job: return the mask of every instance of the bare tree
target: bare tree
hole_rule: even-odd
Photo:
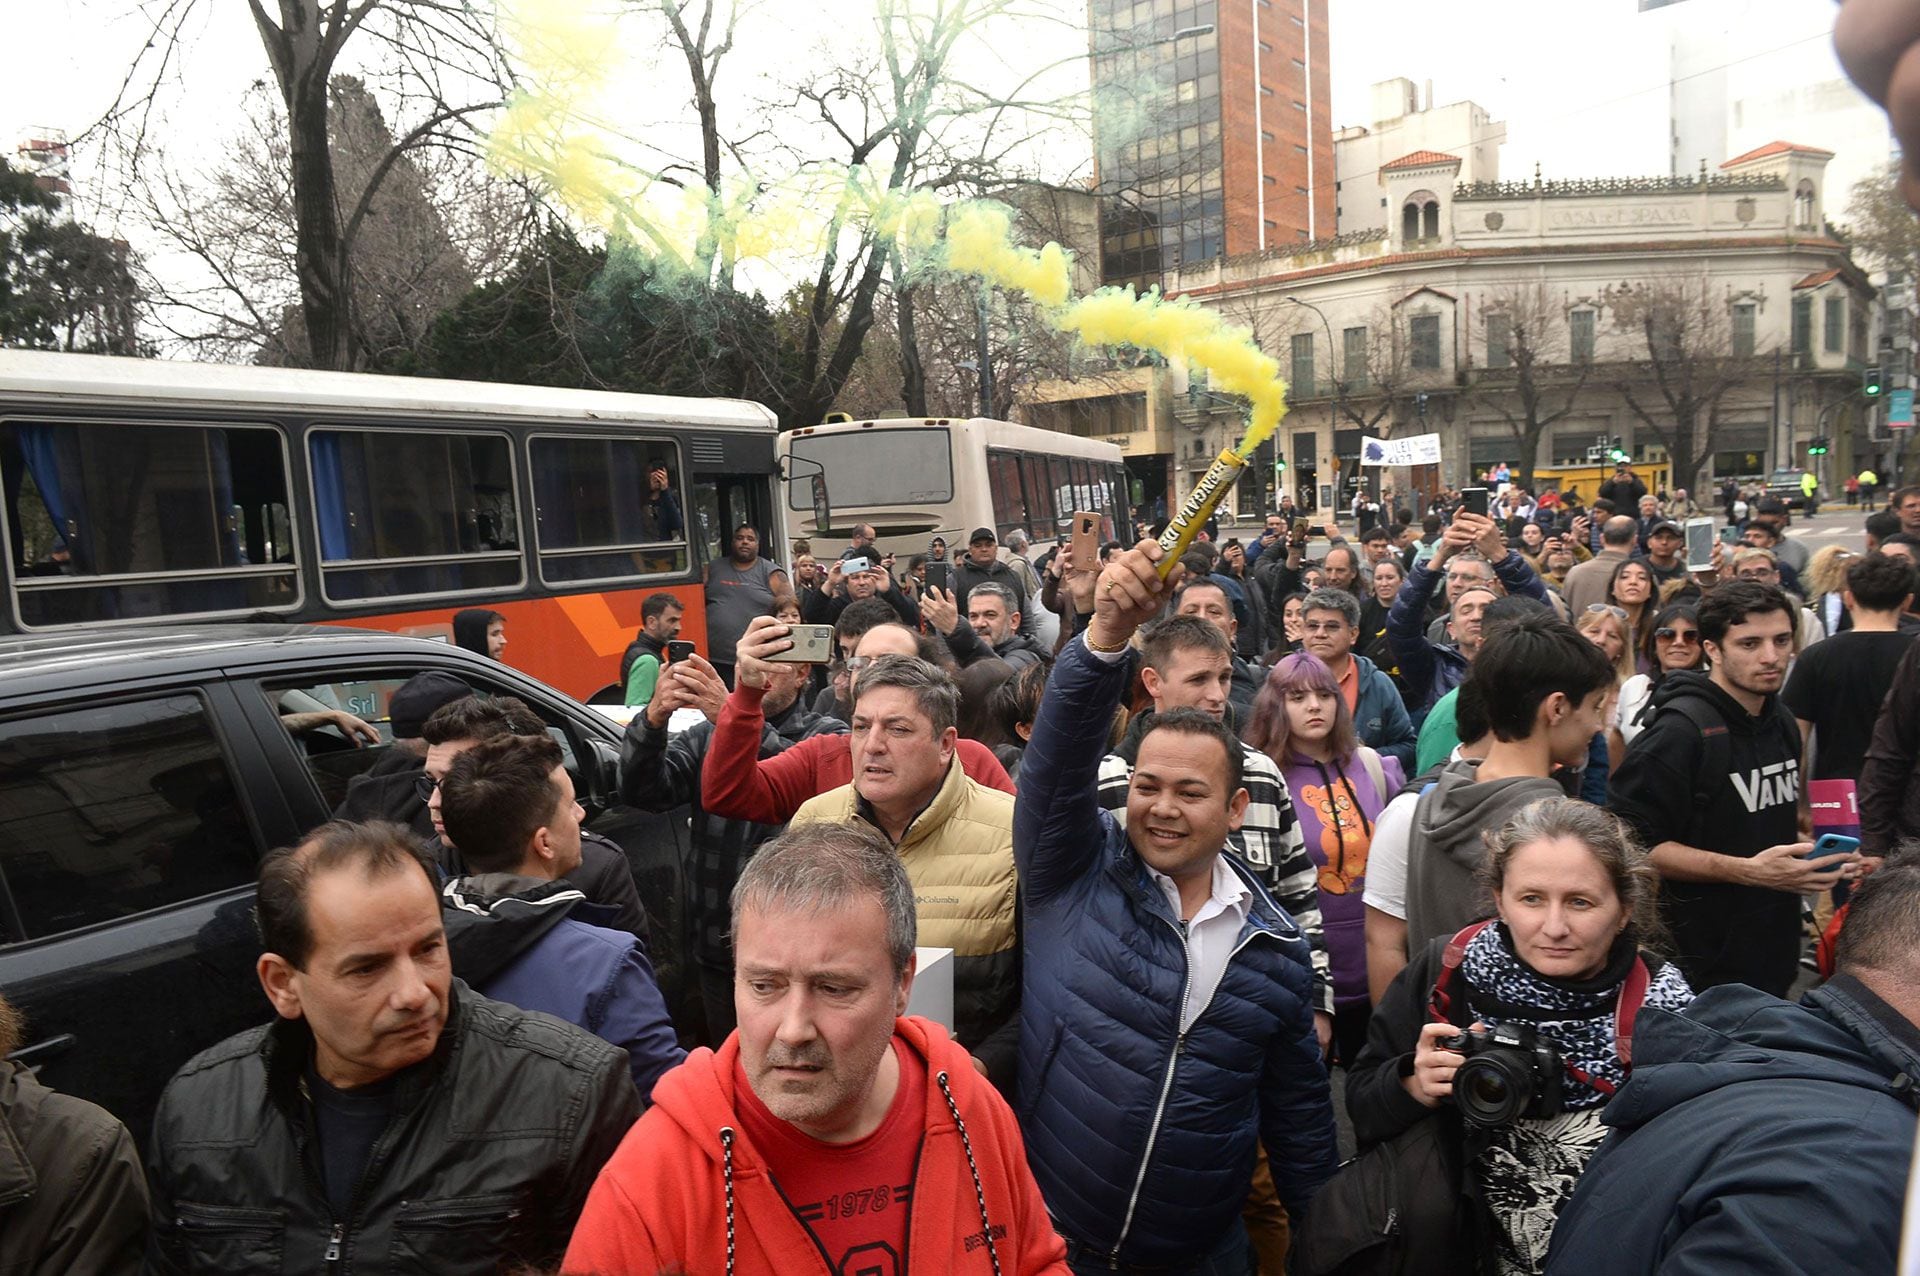
[[[401,157],[427,145],[471,146],[471,135],[462,128],[467,117],[498,105],[507,73],[486,13],[442,0],[247,0],[283,106],[294,278],[307,339],[302,361],[319,368],[352,369],[361,359],[354,342],[352,280],[355,244],[388,176]],[[357,36],[376,51],[391,77],[419,107],[410,126],[372,166],[359,190],[341,190],[330,132],[331,83],[347,44]],[[143,0],[153,31],[98,130],[121,145],[129,172],[138,170],[147,149],[146,126],[199,0]],[[476,95],[455,106],[448,84],[460,95]]]
[[[1848,218],[1847,235],[1852,245],[1865,259],[1881,269],[1913,279],[1920,278],[1920,222],[1901,197],[1898,186],[1900,171],[1896,164],[1858,181],[1852,189],[1847,211]]]
[[[1515,283],[1484,294],[1479,308],[1481,333],[1488,352],[1487,362],[1476,370],[1466,397],[1469,403],[1499,415],[1514,438],[1519,458],[1519,485],[1531,491],[1540,443],[1547,430],[1572,412],[1593,372],[1591,351],[1586,358],[1572,359],[1564,305],[1543,283]]]
[[[417,368],[433,318],[479,279],[495,278],[537,233],[537,205],[526,189],[492,175],[464,149],[420,146],[400,154],[376,98],[357,78],[336,75],[329,117],[331,159],[337,178],[350,189],[365,189],[380,168],[379,195],[367,203],[354,240],[348,320],[354,367],[401,371]],[[244,123],[213,166],[199,172],[150,165],[138,184],[139,213],[167,251],[169,270],[149,276],[158,320],[175,341],[204,357],[306,366],[311,362],[311,343],[300,291],[294,192],[284,118],[271,90],[260,84],[239,113]]]
[[[1742,383],[1759,375],[1759,357],[1734,354],[1729,309],[1704,274],[1678,274],[1609,288],[1602,295],[1617,330],[1628,338],[1627,358],[1618,368],[1614,385],[1637,420],[1644,424],[1667,449],[1674,486],[1693,490],[1698,473],[1712,450],[1726,396]]]

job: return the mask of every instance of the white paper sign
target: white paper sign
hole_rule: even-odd
[[[1360,464],[1372,466],[1436,465],[1441,462],[1440,434],[1431,433],[1398,439],[1382,440],[1369,437],[1362,439]]]

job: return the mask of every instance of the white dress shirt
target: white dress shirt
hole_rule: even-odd
[[[1246,884],[1222,858],[1216,858],[1209,895],[1185,927],[1188,966],[1187,993],[1180,1017],[1180,1031],[1186,1032],[1211,1000],[1225,972],[1236,941],[1248,915],[1252,896]],[[1149,867],[1148,872],[1169,900],[1177,919],[1183,912],[1178,886],[1173,879]]]

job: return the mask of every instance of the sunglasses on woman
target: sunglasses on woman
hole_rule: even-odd
[[[1692,630],[1681,630],[1671,627],[1660,627],[1654,630],[1654,635],[1657,640],[1665,642],[1678,642],[1688,644],[1695,644],[1700,641],[1698,631]]]
[[[1588,605],[1585,611],[1589,614],[1610,614],[1623,621],[1627,619],[1627,613],[1623,607],[1602,603],[1594,603]]]

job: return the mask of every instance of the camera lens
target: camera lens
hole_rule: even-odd
[[[1535,1082],[1528,1059],[1518,1051],[1496,1048],[1471,1058],[1457,1070],[1454,1080],[1454,1102],[1467,1122],[1482,1126],[1504,1125],[1522,1115],[1535,1099]]]

